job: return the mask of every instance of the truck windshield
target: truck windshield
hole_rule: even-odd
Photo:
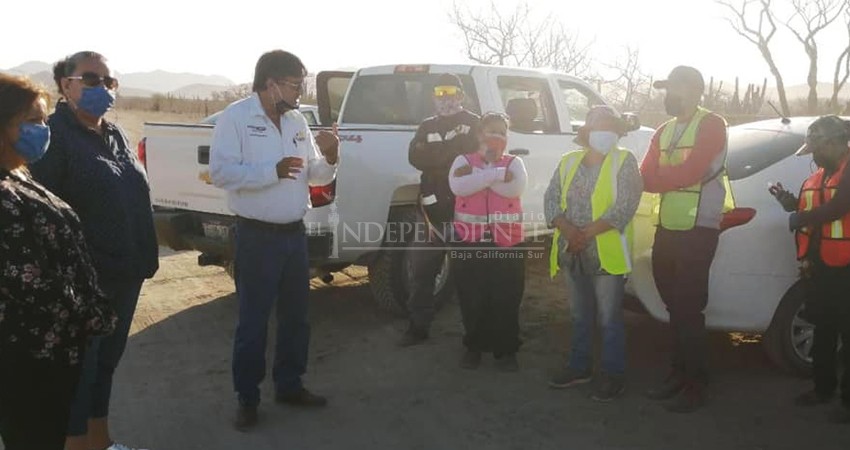
[[[436,73],[412,73],[405,74],[363,75],[356,77],[351,87],[343,115],[343,121],[347,124],[392,125],[417,125],[426,118],[435,114],[433,100],[433,88],[440,74]],[[470,76],[459,74],[464,87],[465,96],[464,107],[477,114],[481,112],[473,80]]]

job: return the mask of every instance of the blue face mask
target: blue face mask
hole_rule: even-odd
[[[18,140],[15,142],[14,147],[18,154],[29,164],[36,162],[45,154],[49,145],[50,137],[50,130],[48,126],[29,122],[20,124]]]
[[[103,85],[95,87],[89,87],[83,88],[81,99],[77,103],[77,107],[84,112],[94,117],[100,118],[114,105],[115,99],[114,94]]]
[[[617,133],[609,131],[590,131],[588,138],[590,147],[597,152],[604,154],[608,154],[616,145],[619,140],[619,136]]]

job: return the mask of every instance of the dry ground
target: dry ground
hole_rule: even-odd
[[[220,269],[196,267],[196,252],[163,255],[161,272],[145,285],[127,353],[117,375],[113,420],[116,435],[126,442],[154,449],[576,449],[850,449],[850,428],[825,423],[828,408],[800,410],[790,405],[793,396],[809,387],[808,382],[777,372],[768,362],[757,343],[734,340],[724,333],[712,335],[714,380],[709,407],[690,416],[671,416],[640,394],[665,371],[667,350],[666,327],[642,315],[627,315],[629,363],[628,390],[624,398],[612,404],[598,404],[587,398],[587,388],[557,392],[546,387],[547,376],[562,362],[570,328],[563,290],[559,284],[548,282],[543,262],[531,263],[521,317],[524,344],[519,358],[523,369],[515,375],[495,372],[489,359],[475,373],[459,369],[461,328],[458,307],[452,303],[440,312],[429,344],[404,350],[393,345],[404,327],[404,321],[382,314],[372,305],[364,268],[347,268],[330,287],[315,280],[311,300],[312,343],[307,386],[330,397],[331,405],[324,411],[298,411],[269,402],[272,387],[268,378],[263,386],[262,423],[256,431],[243,435],[230,428],[235,403],[230,380],[230,353],[236,313],[232,282]]]

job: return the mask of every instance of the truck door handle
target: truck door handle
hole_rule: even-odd
[[[204,165],[209,165],[210,150],[210,146],[207,145],[197,146],[197,159],[199,164]]]
[[[513,149],[508,152],[509,154],[519,156],[526,156],[530,154],[530,151],[527,149],[518,148],[520,149]]]

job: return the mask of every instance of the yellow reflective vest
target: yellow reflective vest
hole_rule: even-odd
[[[704,185],[720,177],[721,182],[725,190],[725,197],[722,211],[726,212],[734,209],[734,201],[730,184],[725,165],[725,154],[723,154],[724,161],[719,171],[707,179],[693,185],[668,192],[662,194],[659,213],[660,225],[666,229],[680,231],[693,229],[696,224]],[[676,131],[675,119],[666,122],[659,140],[660,151],[659,166],[680,166],[690,155],[696,142],[696,138],[700,123],[710,112],[700,106],[695,115],[687,126],[678,140],[674,142]]]
[[[630,221],[623,233],[616,229],[609,230],[596,236],[597,249],[602,269],[611,274],[618,275],[629,273],[632,269],[631,256],[633,237],[633,228]],[[627,149],[617,148],[609,153],[604,160],[591,197],[592,217],[594,221],[603,215],[616,202],[618,175],[620,169],[629,153]],[[559,166],[559,174],[561,182],[560,208],[563,213],[567,208],[567,194],[578,167],[588,150],[583,149],[567,153],[562,157]],[[556,229],[553,238],[550,253],[550,276],[554,278],[559,270],[559,239],[561,235],[560,231]]]

